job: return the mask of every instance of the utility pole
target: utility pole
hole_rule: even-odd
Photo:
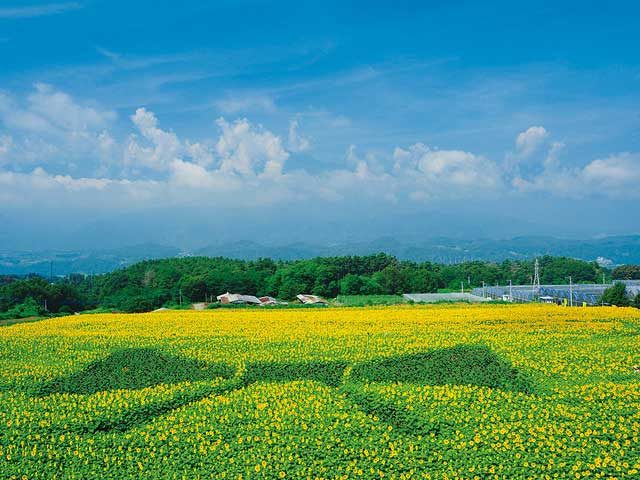
[[[540,269],[538,260],[536,257],[534,264],[534,272],[533,283],[532,287],[534,296],[538,297],[540,293],[540,280],[539,269]]]
[[[569,284],[570,302],[570,306],[573,306],[573,297],[572,280],[572,276],[569,276]]]
[[[464,294],[464,283],[465,282],[461,281],[461,293]]]
[[[510,278],[509,283],[509,300],[512,304],[513,300],[512,283],[512,281]]]
[[[483,279],[482,284],[483,298],[486,298],[486,289],[484,280]]]

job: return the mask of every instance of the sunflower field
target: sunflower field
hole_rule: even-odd
[[[614,307],[568,308],[551,305],[402,305],[385,307],[328,309],[169,311],[155,313],[78,315],[0,328],[0,478],[17,479],[219,479],[297,479],[640,478],[640,310]]]

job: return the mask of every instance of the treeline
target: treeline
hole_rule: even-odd
[[[80,287],[84,281],[84,276],[77,275],[66,278],[62,281],[52,283],[39,276],[32,276],[22,279],[6,276],[0,277],[0,318],[23,318],[44,315],[50,313],[71,313],[84,310],[90,307],[91,303],[87,302],[87,294]]]
[[[629,265],[623,265],[615,268],[612,273],[612,278],[620,280],[640,280],[640,265],[635,265],[631,264]]]
[[[427,262],[400,261],[391,255],[378,254],[365,256],[326,257],[295,261],[274,261],[270,259],[246,261],[223,258],[195,257],[145,261],[111,273],[93,276],[73,275],[52,283],[40,277],[22,279],[0,278],[0,314],[19,316],[30,314],[66,313],[101,307],[129,312],[146,311],[165,306],[205,301],[227,291],[256,295],[269,295],[285,300],[291,300],[299,293],[311,293],[329,298],[344,295],[400,294],[411,292],[435,292],[441,289],[460,290],[482,285],[483,280],[487,285],[506,284],[511,280],[515,285],[532,283],[533,261],[506,261],[499,263],[475,261],[452,265],[444,265]],[[575,283],[598,283],[612,274],[595,263],[561,257],[545,256],[540,259],[541,283],[567,283],[570,275]]]

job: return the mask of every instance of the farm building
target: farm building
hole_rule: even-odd
[[[220,295],[216,297],[219,302],[223,304],[243,304],[260,305],[263,303],[256,297],[251,295],[247,295],[237,294],[227,292],[227,293]]]
[[[261,296],[263,297],[259,297],[259,301],[260,301],[262,306],[275,305],[285,305],[288,303],[279,301],[273,297],[269,296]]]
[[[467,302],[478,303],[488,301],[489,299],[469,293],[429,293],[425,294],[415,293],[411,293],[402,295],[406,300],[418,303],[454,302]]]
[[[328,302],[319,296],[307,294],[299,294],[298,296],[297,294],[297,299],[301,301],[303,304],[312,305],[328,305]]]

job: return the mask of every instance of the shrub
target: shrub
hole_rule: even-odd
[[[603,303],[618,306],[629,306],[630,302],[628,297],[626,293],[626,286],[622,283],[616,283],[611,287],[607,288],[603,293],[600,300],[602,304]]]

